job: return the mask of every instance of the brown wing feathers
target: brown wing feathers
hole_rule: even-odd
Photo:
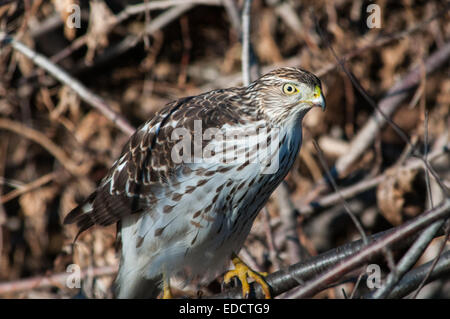
[[[125,159],[126,167],[117,172],[118,167],[120,163],[116,163],[104,180],[110,179],[110,181],[102,185],[88,197],[85,201],[70,212],[64,219],[64,224],[69,224],[76,223],[79,228],[79,231],[74,241],[84,231],[96,224],[103,226],[107,226],[119,221],[123,217],[127,215],[140,212],[152,202],[151,198],[146,199],[139,195],[142,194],[151,195],[151,182],[159,180],[158,176],[154,176],[152,169],[149,164],[152,150],[155,144],[161,129],[173,113],[185,103],[192,98],[188,97],[169,104],[158,114],[153,118],[150,126],[159,125],[155,133],[138,128],[124,148],[122,155],[126,155]]]
[[[71,211],[64,219],[64,224],[69,224],[76,223],[79,229],[74,241],[75,242],[80,234],[95,224],[95,221],[91,215],[85,211],[85,205],[91,205],[95,199],[96,195],[96,192],[94,192],[81,204]]]
[[[153,191],[165,189],[165,184],[170,183],[168,179],[174,176],[173,172],[180,167],[171,162],[170,154],[172,146],[178,141],[171,141],[170,137],[174,127],[166,124],[172,120],[177,122],[176,126],[194,130],[194,120],[203,120],[203,129],[210,127],[220,127],[226,123],[238,124],[242,115],[241,111],[241,105],[237,104],[234,97],[241,93],[237,88],[210,92],[194,97],[186,97],[170,103],[157,113],[147,125],[145,123],[137,129],[124,148],[121,157],[110,170],[100,186],[80,205],[69,213],[64,220],[64,224],[76,223],[79,228],[79,234],[96,224],[106,226],[119,221],[125,216],[145,210],[151,210],[152,205],[158,203]]]

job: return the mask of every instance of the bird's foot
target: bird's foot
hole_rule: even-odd
[[[162,299],[173,299],[173,297],[170,286],[170,282],[169,278],[165,275],[163,275],[163,294]]]
[[[163,292],[162,300],[163,299],[173,299],[173,295],[172,295],[170,287],[164,287]]]
[[[242,286],[242,291],[243,297],[247,299],[250,293],[250,286],[247,280],[248,277],[252,278],[259,284],[260,284],[265,296],[265,299],[271,299],[270,288],[266,281],[264,277],[267,276],[267,273],[263,273],[257,272],[253,270],[242,261],[237,255],[232,256],[232,261],[235,267],[235,269],[227,272],[224,277],[224,283],[227,284],[230,282],[233,277],[237,277],[240,281]]]

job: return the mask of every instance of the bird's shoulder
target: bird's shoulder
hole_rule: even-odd
[[[134,182],[139,182],[144,185],[161,184],[166,184],[178,169],[183,169],[186,163],[182,162],[173,158],[175,145],[180,143],[183,138],[187,137],[194,144],[196,134],[202,134],[210,128],[222,129],[241,125],[248,120],[242,110],[239,100],[240,88],[232,88],[208,92],[200,95],[182,98],[168,104],[151,119],[141,125],[130,138],[124,147],[121,155],[110,170],[104,181],[108,181],[112,179],[118,183],[113,183],[112,192],[125,191],[125,178]],[[202,140],[203,146],[211,140]],[[127,173],[120,178],[121,170]],[[129,191],[130,196],[136,195]]]

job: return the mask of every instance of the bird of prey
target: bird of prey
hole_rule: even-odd
[[[247,86],[216,90],[170,102],[153,117],[138,128],[126,144],[121,154],[95,191],[81,204],[66,216],[64,224],[76,223],[80,233],[95,225],[106,226],[118,222],[121,244],[121,258],[119,271],[115,283],[115,296],[119,298],[156,298],[162,293],[163,298],[171,298],[170,278],[176,276],[201,279],[206,282],[223,272],[231,259],[236,267],[224,276],[225,283],[235,276],[241,281],[244,298],[249,294],[248,276],[261,284],[267,298],[271,295],[263,275],[251,269],[241,261],[237,255],[245,240],[258,213],[289,171],[300,149],[302,138],[302,118],[312,107],[317,106],[326,109],[320,81],[315,75],[299,68],[280,68],[266,74]]]

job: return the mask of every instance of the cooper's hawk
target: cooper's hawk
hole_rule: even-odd
[[[245,266],[237,256],[257,214],[267,201],[270,195],[287,174],[297,155],[302,141],[302,117],[314,106],[326,107],[319,79],[313,74],[297,68],[281,68],[268,73],[246,87],[223,89],[180,99],[168,104],[150,120],[139,127],[125,146],[122,153],[100,185],[85,201],[66,216],[64,224],[77,223],[80,233],[94,225],[104,226],[120,222],[122,250],[120,267],[116,282],[116,296],[120,298],[139,298],[156,297],[164,285],[164,297],[170,297],[169,277],[180,275],[207,281],[219,275],[231,258],[237,268],[225,275],[225,282],[235,275],[241,280],[244,294],[248,293],[247,276],[255,278],[263,287],[269,297],[268,288],[262,277]]]

